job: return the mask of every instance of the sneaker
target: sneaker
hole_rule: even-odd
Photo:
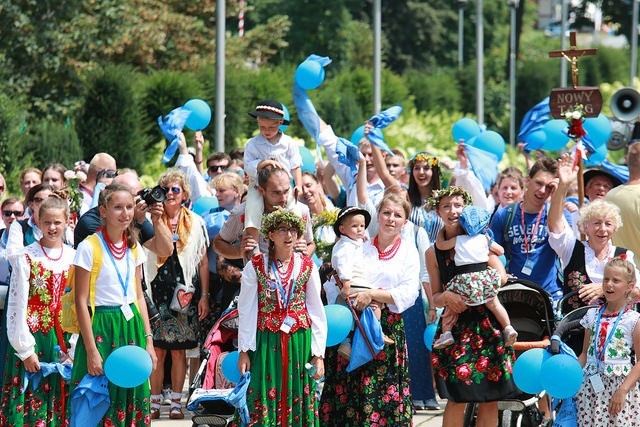
[[[518,335],[517,331],[510,325],[508,325],[508,326],[504,328],[503,334],[504,340],[504,345],[508,347],[513,346],[517,339]]]
[[[420,400],[413,400],[412,402],[414,411],[421,411],[425,409],[424,404],[424,402]]]
[[[429,399],[425,401],[424,402],[425,408],[428,410],[439,410],[441,409],[439,403],[434,399]]]
[[[350,343],[344,342],[339,346],[337,353],[341,356],[341,357],[347,361],[351,360],[350,359],[351,346]]]
[[[440,335],[440,336],[433,344],[433,348],[435,349],[439,349],[444,348],[454,343],[454,340],[452,335],[451,332],[447,331]]]
[[[170,387],[169,387],[162,390],[162,405],[170,405],[171,403],[171,393],[172,391]]]

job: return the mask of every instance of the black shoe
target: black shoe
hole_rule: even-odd
[[[429,399],[425,401],[424,400],[425,406],[425,408],[428,410],[439,410],[441,409],[439,404],[438,403],[435,399]]]

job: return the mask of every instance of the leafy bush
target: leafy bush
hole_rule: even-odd
[[[117,161],[120,167],[127,167],[139,169],[145,160],[145,152],[146,140],[143,130],[143,117],[138,106],[138,102],[135,96],[133,81],[135,77],[128,68],[121,66],[108,66],[91,73],[88,77],[85,101],[80,111],[76,126],[77,133],[85,156],[90,159],[99,152],[106,152],[112,155]]]
[[[33,164],[41,168],[51,163],[60,163],[64,165],[68,168],[71,168],[75,161],[82,159],[82,150],[75,129],[68,123],[53,123],[45,121],[41,121],[34,126],[34,129],[27,138],[28,141],[26,145],[31,153],[33,153]]]
[[[0,91],[0,170],[5,176],[6,182],[9,187],[8,192],[15,194],[19,194],[18,177],[24,165],[30,165],[34,156],[25,147],[24,142],[26,138],[24,131],[26,125],[24,121],[26,106],[20,104],[20,102],[10,96],[4,91]]]
[[[408,71],[403,75],[410,94],[413,99],[414,104],[418,110],[427,111],[459,111],[461,106],[461,93],[456,79],[451,77],[456,73],[455,69],[441,69],[437,70],[433,73],[428,73],[422,70],[417,70],[413,69]]]

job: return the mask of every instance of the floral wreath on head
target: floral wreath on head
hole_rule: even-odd
[[[417,162],[424,162],[431,168],[438,167],[439,163],[438,159],[433,155],[425,151],[419,152],[410,157],[408,162],[407,171],[410,173]]]
[[[262,220],[261,232],[263,235],[268,237],[269,232],[273,231],[282,224],[286,224],[297,229],[299,235],[303,234],[305,226],[305,222],[303,218],[291,210],[282,207],[264,216]]]
[[[472,205],[472,198],[470,194],[465,190],[461,187],[455,186],[451,186],[440,190],[434,190],[431,197],[426,202],[428,206],[432,209],[437,210],[442,200],[447,197],[461,196],[465,205]]]

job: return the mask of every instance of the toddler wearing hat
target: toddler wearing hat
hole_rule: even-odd
[[[263,198],[257,187],[257,177],[260,170],[266,167],[272,167],[284,169],[290,174],[294,181],[297,192],[301,194],[302,182],[301,167],[302,161],[298,146],[292,138],[282,132],[280,125],[289,125],[289,120],[285,119],[283,105],[274,99],[266,99],[259,102],[254,111],[247,113],[257,119],[259,134],[249,140],[245,146],[244,157],[244,169],[249,179],[249,187],[246,199],[245,216],[245,234],[258,241],[262,217],[264,211]],[[295,201],[294,194],[290,193],[286,207],[292,209]]]
[[[455,249],[455,256],[454,260],[457,274],[447,285],[447,290],[455,293],[461,296],[467,305],[474,306],[483,304],[492,312],[503,329],[503,334],[506,346],[513,346],[519,333],[511,326],[509,317],[504,307],[497,298],[497,292],[502,283],[501,274],[496,270],[487,266],[490,252],[500,255],[504,254],[504,249],[494,241],[486,232],[490,219],[490,213],[484,209],[473,206],[465,206],[458,221],[467,234],[459,235],[447,240],[444,236],[444,228],[439,232],[435,245],[440,250],[448,250]],[[443,348],[455,343],[450,330],[457,319],[457,314],[446,309],[443,319],[442,333],[433,345],[434,350]]]
[[[363,290],[372,289],[367,280],[365,260],[363,249],[363,245],[365,237],[365,231],[370,222],[371,217],[368,211],[352,206],[347,206],[339,211],[338,216],[333,226],[335,234],[338,238],[332,250],[331,262],[337,276],[336,281],[341,288],[340,296],[344,301],[352,295]],[[345,360],[350,358],[350,338],[346,338],[338,348],[338,352]],[[381,318],[381,306],[372,303],[371,307],[377,320]],[[390,344],[394,341],[383,335],[385,344]]]

